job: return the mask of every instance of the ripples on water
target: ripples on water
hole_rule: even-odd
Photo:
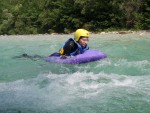
[[[149,97],[150,95],[150,58],[149,47],[150,41],[148,35],[141,36],[137,34],[128,34],[126,35],[93,35],[90,43],[89,44],[91,48],[100,50],[104,52],[108,55],[108,58],[104,60],[90,63],[87,64],[75,65],[53,64],[45,62],[40,59],[34,59],[34,60],[25,58],[17,59],[13,59],[13,57],[26,53],[30,55],[36,55],[46,56],[51,53],[57,50],[63,41],[70,37],[69,35],[62,35],[60,37],[58,41],[58,35],[54,36],[43,35],[37,36],[32,36],[28,38],[28,36],[10,36],[0,37],[0,47],[1,47],[0,51],[2,54],[0,58],[1,63],[0,78],[1,79],[0,86],[0,112],[9,113],[71,113],[121,113],[119,112],[126,113],[149,113],[150,109],[150,101]]]

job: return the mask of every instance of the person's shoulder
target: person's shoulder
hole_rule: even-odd
[[[70,38],[67,45],[71,46],[72,47],[77,47],[78,45],[77,46],[78,41],[77,43],[71,38]]]
[[[75,44],[76,43],[72,40],[70,40],[69,43],[70,46],[74,46]]]

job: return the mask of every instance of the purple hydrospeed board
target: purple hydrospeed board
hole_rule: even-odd
[[[88,50],[86,51],[82,54],[81,54],[74,56],[68,57],[65,59],[63,59],[59,57],[54,56],[50,56],[46,58],[45,57],[45,61],[50,62],[60,63],[67,64],[78,64],[90,62],[99,60],[103,59],[107,57],[106,54],[105,54],[102,52],[95,50]]]

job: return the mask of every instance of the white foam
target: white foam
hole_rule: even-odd
[[[115,80],[116,79],[112,80],[114,83],[114,85],[119,86],[127,86],[132,85],[133,81],[130,79],[128,79],[123,81]]]
[[[119,89],[117,88],[122,88],[126,89],[131,88],[137,88],[144,91],[148,88],[149,84],[146,85],[144,90],[139,88],[142,87],[141,82],[140,83],[141,79],[142,78],[138,77],[114,74],[109,74],[102,72],[98,73],[98,74],[83,72],[76,72],[72,74],[55,74],[51,73],[47,74],[42,74],[35,78],[28,80],[20,80],[12,82],[6,83],[0,83],[0,95],[8,99],[0,99],[0,102],[4,102],[5,105],[16,102],[17,105],[23,106],[30,107],[30,103],[33,107],[42,107],[50,109],[56,109],[56,107],[59,107],[74,101],[78,98],[82,99],[87,98],[96,98],[99,96],[105,96],[106,92],[111,94],[114,90],[118,90],[118,94],[119,93]],[[6,96],[4,92],[9,92]],[[149,81],[147,78],[147,82]]]
[[[96,66],[96,68],[106,66],[111,66],[112,64],[111,60],[108,58],[109,59],[105,59],[101,61],[99,61],[99,62]]]
[[[80,86],[81,88],[86,89],[94,89],[94,90],[99,88],[99,84],[95,84],[97,83],[93,84],[95,83],[91,84],[81,83]]]

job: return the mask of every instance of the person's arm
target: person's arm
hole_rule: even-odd
[[[64,49],[64,55],[65,55],[69,56],[72,51],[73,53],[74,47],[75,49],[75,45],[74,41],[71,41],[67,43],[63,49]]]

